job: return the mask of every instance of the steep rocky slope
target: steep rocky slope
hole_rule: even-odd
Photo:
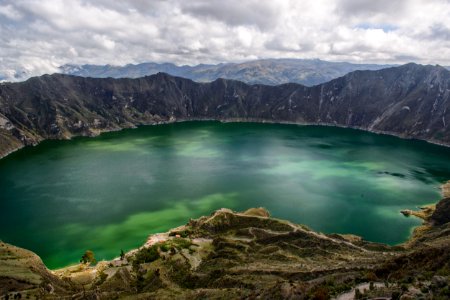
[[[242,81],[248,84],[263,84],[274,85],[288,83],[297,83],[309,86],[323,83],[356,70],[377,70],[388,67],[390,65],[362,64],[355,64],[343,62],[331,62],[315,59],[262,59],[239,63],[232,63],[212,65],[210,64],[202,64],[194,66],[179,66],[169,63],[157,64],[159,63],[144,63],[135,65],[131,64],[123,66],[99,65],[65,65],[60,67],[61,73],[79,76],[105,78],[109,77],[118,78],[136,78],[155,74],[160,72],[191,79],[195,81],[207,82],[222,78]]]
[[[425,220],[426,229],[415,233],[412,240],[405,244],[395,247],[367,242],[356,236],[335,234],[327,235],[312,231],[306,227],[270,217],[264,208],[254,208],[242,213],[221,209],[210,215],[189,222],[166,233],[151,235],[143,246],[111,261],[103,261],[94,266],[80,264],[54,271],[47,270],[38,257],[31,252],[0,242],[0,296],[29,298],[112,299],[289,299],[327,299],[338,296],[347,291],[354,294],[356,287],[366,287],[367,291],[355,294],[367,297],[384,297],[398,299],[447,299],[450,295],[450,223],[436,224],[427,216]],[[450,215],[449,207],[438,204],[433,214]]]
[[[78,135],[95,135],[101,132],[139,125],[178,121],[211,119],[229,121],[285,122],[291,123],[336,125],[392,134],[408,138],[415,138],[450,145],[450,72],[441,67],[408,64],[403,66],[374,71],[357,71],[319,86],[307,87],[296,84],[287,84],[276,86],[250,85],[237,81],[219,79],[210,83],[199,83],[161,73],[152,76],[135,79],[112,79],[86,78],[56,74],[32,78],[25,82],[0,84],[0,156],[4,155],[24,145],[36,144],[44,139],[63,139]]]

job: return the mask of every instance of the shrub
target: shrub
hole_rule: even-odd
[[[138,251],[133,260],[133,265],[136,269],[140,264],[144,263],[147,263],[152,262],[156,260],[160,257],[160,255],[158,251],[158,245],[154,245],[148,248],[144,248]]]
[[[89,250],[87,250],[84,254],[80,260],[81,263],[95,264],[98,261],[95,258],[93,251]]]
[[[328,289],[325,287],[321,286],[317,288],[313,291],[312,298],[314,300],[325,300],[330,299],[330,297]]]
[[[393,291],[391,295],[391,299],[393,300],[397,300],[399,299],[401,294],[399,294],[401,293],[397,291]]]
[[[160,248],[162,252],[167,252],[172,248],[171,245],[168,244],[168,243],[164,243],[160,245]]]
[[[179,250],[183,249],[183,248],[187,249],[192,245],[193,245],[191,241],[188,239],[180,238],[177,238],[173,239],[174,246]]]

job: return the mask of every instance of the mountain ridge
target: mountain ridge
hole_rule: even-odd
[[[415,230],[411,239],[405,245],[391,246],[367,242],[356,236],[337,234],[326,235],[312,231],[305,226],[271,218],[266,210],[258,208],[239,213],[223,209],[162,234],[152,235],[141,248],[124,253],[123,257],[92,266],[82,264],[50,272],[37,255],[0,241],[0,294],[13,298],[30,297],[56,299],[65,297],[74,299],[165,298],[183,297],[187,299],[215,298],[308,299],[326,299],[349,291],[356,296],[358,287],[365,286],[364,297],[447,299],[450,274],[449,257],[450,212],[449,183],[442,187],[443,198],[435,207],[425,207],[419,212],[407,212],[424,218],[425,224]],[[208,83],[200,83],[162,73],[137,79],[89,78],[58,74],[36,77],[20,83],[0,84],[0,154],[4,155],[25,145],[35,144],[45,139],[63,139],[81,135],[92,136],[102,132],[141,125],[191,120],[248,121],[330,125],[356,128],[437,142],[450,145],[450,129],[446,122],[450,116],[450,72],[440,67],[409,64],[377,71],[356,71],[321,85],[310,87],[292,83],[275,86],[257,84],[251,85],[238,81],[221,79]]]
[[[118,78],[136,78],[163,72],[175,76],[187,78],[201,82],[208,82],[220,78],[237,80],[245,82],[249,84],[258,84],[277,85],[290,82],[297,83],[310,86],[322,83],[344,75],[349,72],[356,70],[376,70],[395,65],[357,64],[345,62],[333,62],[316,59],[286,59],[262,59],[236,63],[205,64],[193,65],[183,65],[179,66],[171,63],[152,63],[128,64],[123,66],[103,65],[74,65],[68,64],[64,65],[59,68],[61,73],[86,77],[92,77],[105,78],[109,77]]]
[[[45,75],[17,83],[4,83],[0,85],[0,152],[2,156],[24,145],[35,144],[45,139],[64,139],[79,135],[92,136],[102,132],[141,125],[190,120],[245,121],[326,125],[355,128],[407,138],[415,138],[450,146],[450,130],[448,124],[450,120],[450,72],[442,67],[408,64],[402,66],[373,71],[354,71],[324,84],[308,87],[294,83],[272,86],[259,84],[249,85],[239,81],[220,79],[207,83],[199,83],[191,80],[162,73],[135,79],[87,78],[61,74]]]

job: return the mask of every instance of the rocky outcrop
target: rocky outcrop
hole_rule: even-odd
[[[357,128],[450,145],[450,72],[442,67],[410,64],[402,66],[375,71],[357,71],[324,84],[311,87],[294,84],[286,84],[277,86],[249,85],[237,81],[220,79],[210,83],[199,83],[161,73],[152,76],[135,79],[86,78],[57,74],[31,78],[25,82],[0,85],[0,155],[3,156],[24,145],[36,144],[45,139],[63,139],[79,135],[96,135],[101,132],[147,124],[192,120],[246,121],[330,125]]]
[[[222,299],[226,298],[235,299],[327,299],[357,287],[370,287],[364,294],[368,298],[410,296],[426,299],[446,299],[450,282],[450,223],[431,226],[412,242],[396,247],[368,242],[356,236],[335,234],[327,235],[315,232],[305,226],[294,224],[288,221],[271,218],[268,211],[263,208],[253,208],[241,213],[224,208],[165,233],[151,235],[143,246],[125,253],[123,257],[101,262],[94,266],[80,264],[53,271],[47,270],[38,257],[33,253],[4,243],[0,243],[0,296],[37,298],[106,299],[128,298],[133,299]],[[442,206],[438,204],[435,210],[439,213]]]
[[[441,191],[444,198],[450,198],[450,181],[448,181],[448,182],[442,185],[441,187]]]
[[[219,298],[229,294],[233,298],[251,297],[280,298],[283,293],[298,295],[313,292],[315,285],[329,278],[339,277],[338,281],[361,276],[374,265],[389,260],[397,251],[388,247],[380,251],[371,249],[359,240],[357,245],[338,235],[330,236],[314,232],[304,226],[293,224],[287,221],[269,218],[266,210],[259,208],[240,213],[225,209],[218,210],[211,215],[194,220],[167,233],[151,236],[142,248],[128,252],[122,260],[118,258],[110,262],[102,262],[91,268],[82,264],[55,271],[52,275],[50,271],[40,272],[27,271],[32,275],[36,275],[37,280],[33,286],[38,296],[67,295],[67,290],[53,288],[58,280],[70,283],[74,295],[80,295],[80,291],[84,290],[83,297],[98,297],[107,299],[138,294],[142,297],[155,298]],[[3,273],[6,282],[17,273],[23,282],[28,276],[22,275],[22,269],[27,269],[32,263],[24,260],[8,273]],[[2,294],[19,293],[32,296],[34,291],[28,286],[11,285]],[[44,269],[38,257],[30,254],[35,261],[32,265]],[[2,244],[6,247],[26,251],[6,244]],[[44,277],[55,278],[52,282]],[[45,286],[53,287],[45,290]]]
[[[442,193],[444,197],[436,206],[436,208],[432,215],[430,216],[430,220],[433,224],[438,225],[442,225],[447,223],[450,222],[450,181],[447,182],[447,183],[442,186]]]
[[[30,251],[10,245],[6,243],[0,242],[0,298],[5,300],[7,295],[10,299],[41,298],[45,296],[51,297],[53,295],[70,295],[76,292],[78,289],[69,282],[65,281],[59,277],[52,274],[45,266],[41,260],[37,255]]]
[[[436,210],[432,215],[430,218],[433,223],[437,225],[442,225],[447,223],[450,222],[450,198],[446,198],[442,200],[436,205]]]

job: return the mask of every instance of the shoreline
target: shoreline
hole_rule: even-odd
[[[46,141],[69,141],[78,138],[94,138],[104,134],[126,130],[136,129],[141,127],[145,127],[163,125],[167,125],[179,123],[198,122],[212,122],[236,124],[240,123],[257,124],[271,124],[284,125],[307,126],[329,127],[334,128],[352,129],[371,134],[390,136],[405,140],[409,140],[423,142],[435,145],[437,145],[429,141],[411,138],[405,138],[399,135],[382,132],[367,130],[362,128],[343,126],[334,124],[322,123],[311,123],[289,122],[280,122],[255,119],[240,119],[242,118],[225,119],[203,118],[199,119],[181,119],[153,122],[154,123],[140,124],[132,127],[112,128],[106,130],[94,132],[92,135],[75,135],[68,138],[54,139],[43,139],[38,143],[34,145],[23,146],[15,150],[8,152],[6,156],[0,158],[1,159],[7,157],[8,155],[29,147],[35,147]],[[404,241],[396,244],[390,245],[388,246],[401,246],[407,244],[413,239],[415,230],[423,226],[423,224],[419,224],[412,227],[409,234]],[[417,215],[418,213],[412,210],[408,210],[410,215],[412,215],[420,219],[425,220],[425,219]],[[434,202],[429,203],[434,206],[443,198],[439,198]],[[440,183],[441,188],[445,187],[445,182]],[[448,192],[450,196],[450,184],[448,184]],[[66,268],[73,265],[68,265],[58,268]],[[385,243],[381,243],[379,244],[389,245]],[[445,147],[450,147],[446,145],[442,145]],[[378,243],[379,242],[369,241],[370,242]]]
[[[311,229],[311,232],[320,235],[332,236],[334,235],[349,236],[368,243],[394,248],[402,248],[406,250],[411,247],[412,243],[425,232],[429,230],[431,224],[430,218],[436,209],[437,204],[450,195],[442,192],[440,198],[434,203],[425,205],[419,208],[421,210],[403,210],[399,212],[405,217],[413,217],[423,221],[421,224],[412,227],[408,236],[403,242],[396,244],[390,244],[368,240],[366,240],[362,237],[349,232],[343,233],[336,233],[332,232],[328,233],[324,233]],[[170,228],[165,232],[149,234],[145,243],[144,246],[148,246],[153,237],[156,237],[156,241],[159,242],[158,237],[166,236],[169,237],[167,233],[174,231],[187,225],[183,224],[173,228]],[[81,264],[74,262],[68,265],[55,268],[49,270],[53,272],[57,271],[61,272],[67,269],[77,267]],[[443,191],[447,189],[450,194],[450,180],[449,180],[439,185],[439,188]],[[273,217],[269,217],[272,219],[279,220],[284,220],[290,223],[302,226],[309,226],[302,223],[298,224],[286,219],[282,219]],[[102,260],[104,262],[116,261],[119,257],[115,257],[110,259]],[[127,251],[127,253],[133,253],[142,247],[138,247]],[[215,211],[226,210],[230,210],[227,208],[223,208]],[[232,211],[237,214],[242,214],[242,212]],[[402,212],[408,212],[408,215]]]
[[[102,299],[114,299],[139,295],[160,298],[171,298],[175,295],[189,295],[193,300],[206,289],[223,296],[222,281],[232,285],[231,291],[249,291],[246,295],[252,295],[252,291],[264,291],[268,298],[273,298],[273,287],[277,286],[279,290],[295,294],[297,287],[313,290],[317,287],[328,287],[327,293],[335,299],[354,293],[359,289],[369,286],[370,292],[390,293],[399,289],[401,282],[403,293],[418,293],[416,287],[438,280],[443,283],[446,279],[442,276],[433,276],[448,260],[448,244],[450,225],[430,224],[428,230],[421,232],[419,239],[410,239],[410,243],[399,246],[373,243],[352,235],[338,234],[326,234],[314,231],[303,225],[272,217],[266,209],[260,207],[238,212],[223,208],[196,219],[191,219],[184,225],[170,229],[165,232],[148,235],[144,243],[110,260],[90,260],[51,270],[47,268],[38,255],[28,250],[0,241],[0,272],[6,270],[6,292],[12,297],[19,293],[26,296],[31,295],[41,299],[48,295],[74,297],[98,296]],[[405,285],[405,279],[413,275],[420,281],[417,285],[411,284]],[[437,206],[436,211],[447,215],[450,208]],[[243,286],[240,277],[255,284]],[[442,186],[450,188],[450,180]],[[450,200],[444,197],[439,203]],[[267,288],[260,288],[262,281]],[[236,276],[236,281],[228,281]]]
[[[95,131],[90,131],[89,134],[75,134],[68,137],[42,138],[34,143],[29,145],[23,144],[19,147],[5,152],[0,152],[0,160],[7,157],[9,155],[27,147],[33,147],[37,146],[42,142],[48,140],[54,140],[58,141],[71,140],[72,138],[83,137],[94,138],[105,133],[121,131],[125,129],[133,129],[144,126],[153,126],[189,122],[209,122],[207,121],[225,123],[245,123],[268,124],[290,125],[307,126],[313,126],[330,127],[357,130],[374,134],[390,136],[405,140],[425,142],[429,144],[444,147],[450,149],[450,145],[439,141],[423,139],[405,136],[394,132],[380,131],[357,126],[348,126],[337,124],[317,122],[317,123],[300,122],[280,121],[267,120],[254,118],[229,118],[225,119],[215,118],[191,118],[189,119],[177,119],[162,121],[157,121],[139,124],[133,124],[133,126],[127,126],[115,128],[99,129],[95,129]]]
[[[312,123],[290,122],[285,121],[279,122],[269,120],[251,119],[243,119],[239,118],[225,119],[203,118],[200,119],[196,118],[194,119],[175,119],[144,124],[141,124],[134,126],[118,128],[111,128],[107,130],[94,132],[92,135],[75,135],[65,139],[63,138],[59,139],[43,139],[35,145],[23,146],[15,150],[9,152],[5,157],[10,154],[30,146],[38,146],[40,142],[53,140],[58,141],[70,140],[76,138],[94,138],[106,133],[117,132],[128,129],[135,129],[140,127],[144,127],[162,125],[166,125],[178,123],[193,122],[208,122],[229,123],[268,124],[290,125],[301,126],[310,126],[331,127],[347,129],[351,129],[373,134],[391,136],[405,140],[410,140],[429,143],[434,145],[435,143],[429,141],[412,138],[406,138],[399,135],[383,132],[373,131],[362,128],[356,127],[340,126],[342,125],[323,123]],[[411,231],[408,237],[402,242],[390,246],[400,246],[406,244],[411,241],[414,235],[414,231],[424,225],[422,224],[411,227]],[[423,220],[426,220],[419,216],[417,212],[410,210],[410,215],[413,215]],[[435,206],[442,198],[435,200],[437,201],[430,204]],[[448,185],[448,195],[450,195],[450,183]],[[441,183],[441,189],[446,183]],[[446,145],[442,145],[445,147],[450,147]],[[380,244],[387,245],[384,242]]]

